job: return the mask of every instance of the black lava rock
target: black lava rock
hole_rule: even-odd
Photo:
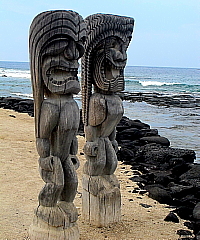
[[[152,185],[148,185],[144,188],[149,192],[149,197],[153,199],[158,201],[160,203],[167,204],[171,204],[172,202],[172,197],[170,193],[170,192],[165,189],[164,188]]]
[[[176,214],[172,212],[171,212],[165,217],[164,221],[170,221],[175,223],[179,223],[179,220]]]

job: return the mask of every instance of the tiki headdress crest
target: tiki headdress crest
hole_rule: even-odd
[[[87,126],[88,116],[88,108],[90,97],[92,93],[92,84],[94,87],[95,91],[104,91],[104,93],[109,92],[107,93],[118,92],[124,90],[124,68],[126,64],[127,57],[126,52],[127,49],[132,36],[134,22],[133,18],[126,17],[108,14],[95,14],[90,16],[85,19],[87,31],[87,39],[85,45],[85,53],[82,59],[82,85],[83,107],[83,121]]]
[[[77,13],[72,11],[57,10],[55,11],[48,11],[40,14],[35,17],[30,27],[29,47],[30,55],[31,81],[32,80],[33,93],[35,106],[35,117],[36,137],[39,137],[39,117],[41,108],[41,104],[44,98],[44,95],[48,96],[49,93],[62,94],[77,93],[81,90],[77,80],[78,60],[84,53],[84,48],[83,44],[85,40],[86,33],[85,24],[81,16]]]

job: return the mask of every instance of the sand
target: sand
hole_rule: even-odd
[[[34,127],[34,119],[27,115],[15,112],[11,110],[0,109],[0,146],[1,152],[0,175],[0,240],[17,240],[28,239],[28,230],[33,218],[33,212],[37,205],[37,196],[44,184],[38,173],[38,162],[37,164],[38,155],[35,148]],[[175,233],[179,229],[187,229],[183,225],[183,220],[179,223],[165,222],[164,219],[171,209],[167,205],[161,204],[150,198],[146,194],[142,195],[138,193],[130,193],[137,185],[128,178],[132,176],[132,171],[129,166],[124,165],[119,162],[118,167],[115,173],[119,180],[121,185],[122,205],[122,218],[121,222],[102,228],[96,228],[88,224],[83,218],[81,214],[81,184],[82,168],[86,158],[79,153],[83,153],[84,137],[79,137],[79,148],[78,155],[81,165],[77,172],[79,180],[78,192],[74,202],[78,209],[79,215],[78,223],[80,231],[80,240],[99,240],[103,239],[120,240],[132,239],[139,240],[145,239],[158,240],[177,240],[179,236]],[[141,203],[151,205],[148,209],[140,205]]]

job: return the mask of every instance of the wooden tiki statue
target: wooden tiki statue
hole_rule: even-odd
[[[94,14],[85,19],[88,36],[85,43],[85,53],[82,59],[82,90],[83,112],[83,119],[85,126],[86,142],[84,151],[87,161],[84,167],[83,182],[83,214],[90,223],[97,226],[105,226],[111,223],[119,221],[121,216],[121,199],[119,182],[114,174],[117,166],[117,158],[116,153],[118,149],[118,145],[115,139],[116,131],[116,126],[120,120],[123,114],[123,107],[122,102],[116,92],[124,90],[124,70],[127,59],[126,51],[130,42],[132,34],[134,22],[133,18],[119,16],[106,14]]]
[[[39,195],[39,205],[35,211],[34,221],[30,228],[30,239],[45,240],[67,239],[74,240],[79,239],[79,233],[77,223],[76,223],[78,216],[76,208],[73,203],[76,194],[78,181],[76,173],[76,169],[79,163],[76,156],[78,145],[76,136],[79,124],[79,109],[77,104],[73,98],[73,94],[77,94],[80,90],[80,86],[77,75],[78,71],[78,60],[84,53],[84,44],[86,32],[85,24],[81,16],[77,12],[58,10],[44,12],[36,16],[31,24],[29,41],[30,51],[30,58],[31,76],[35,108],[35,123],[36,145],[39,156],[39,166],[40,174],[45,184]]]

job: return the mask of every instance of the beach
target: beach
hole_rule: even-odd
[[[15,240],[28,239],[28,229],[32,222],[34,211],[38,204],[37,198],[40,190],[45,185],[39,175],[38,168],[38,155],[35,148],[34,125],[34,118],[31,117],[24,113],[18,113],[11,110],[0,109],[1,121],[1,132],[0,136],[1,148],[1,157],[0,180],[1,185],[0,208],[1,221],[0,226],[0,239],[5,240]],[[78,210],[79,214],[78,222],[81,240],[106,239],[118,240],[131,239],[140,240],[144,239],[165,240],[177,240],[179,237],[176,232],[180,229],[188,229],[183,225],[184,220],[179,219],[181,223],[164,222],[165,218],[172,209],[165,204],[161,204],[150,198],[145,194],[133,193],[131,192],[137,185],[129,179],[132,175],[132,171],[129,166],[119,162],[118,167],[115,173],[120,182],[122,199],[122,217],[121,222],[102,228],[96,228],[87,224],[83,218],[81,212],[81,195],[82,191],[81,184],[82,170],[85,160],[83,153],[84,139],[83,137],[78,136],[79,145],[78,156],[81,164],[77,171],[79,182],[78,191],[74,203]]]

